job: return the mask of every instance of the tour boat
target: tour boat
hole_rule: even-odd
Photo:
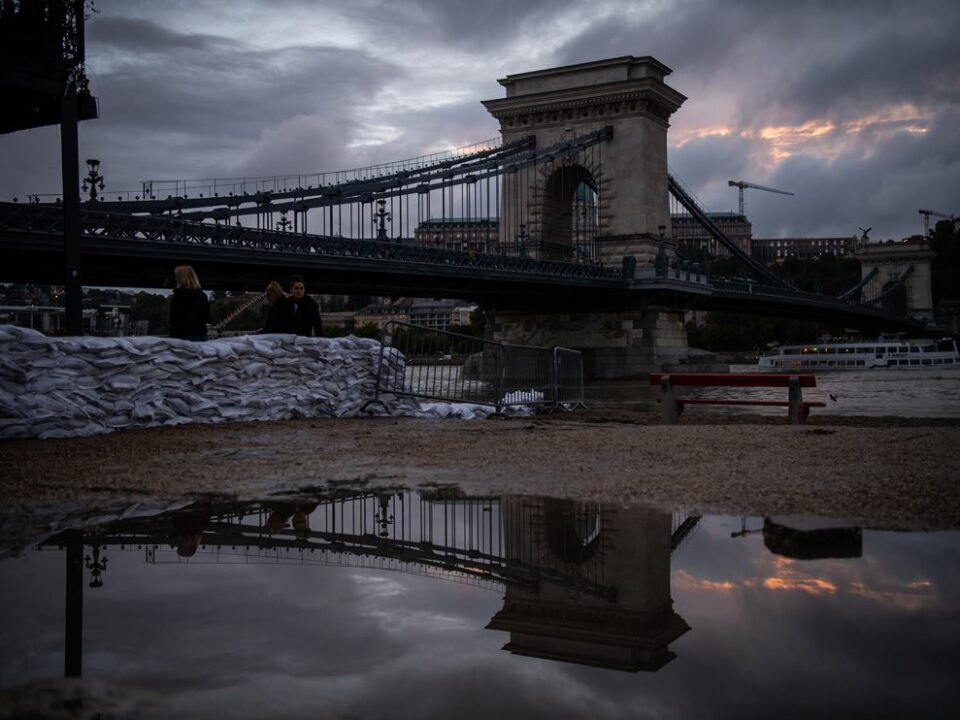
[[[960,368],[960,357],[956,342],[951,338],[935,339],[900,339],[881,336],[879,340],[848,342],[819,342],[806,345],[791,345],[777,347],[760,358],[759,365],[760,369],[776,371],[799,370],[850,370],[874,368],[925,369],[935,369]]]

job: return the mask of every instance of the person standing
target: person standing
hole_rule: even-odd
[[[170,337],[194,341],[206,341],[208,337],[207,327],[211,319],[209,301],[206,294],[202,291],[200,283],[194,269],[188,265],[180,265],[174,271],[175,287],[170,305]]]
[[[295,301],[285,295],[279,283],[271,280],[265,291],[265,296],[270,305],[264,326],[260,333],[296,334],[299,326],[299,308]]]
[[[303,278],[295,274],[291,279],[291,296],[293,300],[299,306],[299,327],[296,334],[303,336],[322,336],[322,323],[318,305],[313,298],[305,294],[305,284]]]

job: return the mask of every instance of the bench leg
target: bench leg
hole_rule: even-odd
[[[662,419],[662,424],[678,424],[679,416],[682,411],[682,404],[677,398],[674,392],[671,379],[668,375],[661,378],[661,397]]]
[[[799,377],[791,377],[788,379],[789,397],[789,420],[790,424],[802,424],[805,420],[809,410],[803,402]]]

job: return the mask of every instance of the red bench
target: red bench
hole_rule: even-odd
[[[696,404],[711,405],[776,406],[788,407],[788,416],[791,424],[800,424],[806,420],[811,407],[824,407],[824,402],[803,402],[801,388],[816,387],[816,377],[812,374],[727,373],[650,373],[650,383],[661,387],[662,416],[664,424],[676,424],[685,405]],[[737,399],[679,398],[673,389],[680,386],[699,387],[788,387],[788,401]]]

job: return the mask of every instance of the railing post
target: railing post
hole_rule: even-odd
[[[788,378],[789,398],[789,420],[790,424],[802,424],[804,421],[802,394],[800,382],[800,378],[796,376],[792,376]]]
[[[497,415],[501,415],[504,404],[506,365],[505,349],[502,343],[497,346],[497,359],[498,371],[495,410]]]
[[[552,349],[552,362],[550,383],[552,395],[552,401],[551,405],[554,410],[559,409],[561,404],[560,393],[560,365],[559,348],[555,346]]]
[[[663,375],[660,382],[661,392],[662,420],[663,424],[673,425],[678,424],[681,407],[675,395],[670,375]]]

